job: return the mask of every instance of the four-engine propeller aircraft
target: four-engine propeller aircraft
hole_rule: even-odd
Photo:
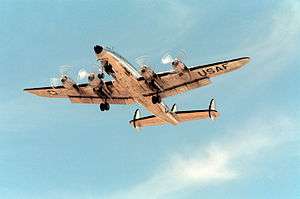
[[[174,70],[166,72],[155,73],[149,66],[145,65],[138,71],[123,57],[111,49],[96,45],[94,49],[96,57],[104,71],[109,75],[113,77],[113,81],[103,81],[104,74],[102,73],[88,73],[88,83],[82,84],[77,84],[66,75],[63,75],[60,79],[62,86],[58,86],[23,89],[26,91],[39,96],[53,98],[68,98],[73,103],[100,104],[100,110],[103,111],[109,110],[111,104],[129,104],[137,103],[145,107],[145,108],[154,115],[139,118],[139,109],[135,111],[133,119],[130,122],[134,128],[167,124],[171,124],[175,125],[182,122],[193,120],[210,118],[213,119],[219,116],[213,98],[210,102],[208,109],[201,110],[177,111],[175,103],[171,109],[161,101],[164,98],[175,95],[200,87],[205,86],[211,83],[210,78],[232,71],[241,67],[249,62],[250,57],[244,57],[205,65],[201,65],[188,68],[181,60],[177,58],[173,59],[170,55],[163,56],[162,62],[171,64]]]

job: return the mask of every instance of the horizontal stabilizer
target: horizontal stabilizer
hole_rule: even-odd
[[[199,110],[179,111],[174,112],[174,116],[179,123],[193,120],[206,119],[208,118],[213,119],[219,116],[219,112],[215,109],[214,100],[212,100],[209,105],[209,109]],[[168,124],[167,122],[154,115],[153,115],[145,117],[139,118],[134,117],[134,119],[130,121],[130,125],[131,124],[136,128],[148,126],[156,126],[161,125]]]

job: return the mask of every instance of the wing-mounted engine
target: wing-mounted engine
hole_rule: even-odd
[[[178,73],[181,77],[184,73],[189,72],[189,70],[185,64],[180,60],[178,59],[176,59],[172,61],[171,64],[176,73]]]
[[[59,66],[59,72],[60,74],[56,77],[50,78],[50,83],[52,88],[55,89],[59,86],[61,85],[65,88],[78,94],[81,94],[81,90],[80,89],[76,83],[76,82],[71,79],[69,75],[70,70],[74,67],[73,66],[67,65],[61,65],[63,66]]]
[[[163,64],[170,64],[176,73],[181,77],[190,79],[191,77],[190,72],[187,66],[183,63],[182,58],[178,58],[180,57],[178,56],[175,58],[174,58],[168,53],[167,53],[162,56],[161,60]]]
[[[105,96],[106,98],[110,98],[111,96],[111,92],[108,88],[104,82],[102,78],[103,78],[103,74],[97,73],[90,73],[88,76],[89,85],[97,95],[101,96]]]
[[[81,93],[80,90],[80,89],[77,85],[71,78],[66,75],[62,75],[60,79],[60,81],[62,84],[62,86],[69,90],[71,90],[79,94]]]
[[[143,66],[142,66],[140,70],[140,74],[144,77],[146,84],[148,84],[152,90],[158,91],[163,90],[163,85],[162,81],[158,75],[149,67],[145,65]]]
[[[102,74],[91,73],[88,75],[88,79],[90,87],[95,88],[96,88],[102,85],[103,84],[102,75]]]
[[[76,83],[70,78],[66,75],[63,75],[60,80],[63,86],[68,89],[73,89],[76,85]]]
[[[80,69],[78,73],[78,80],[87,79],[89,87],[93,89],[93,92],[99,96],[107,98],[110,98],[112,93],[108,88],[103,80],[104,76],[104,75],[101,71],[95,72],[88,72],[88,71],[84,69]]]

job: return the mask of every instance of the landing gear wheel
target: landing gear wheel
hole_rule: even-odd
[[[99,73],[98,76],[99,79],[103,79],[104,77],[104,73]]]
[[[107,103],[101,103],[100,106],[100,110],[103,111],[108,111],[110,109],[110,105],[106,102]]]
[[[157,96],[157,102],[160,103],[161,103],[161,97],[159,96]]]
[[[107,103],[105,103],[105,109],[107,112],[110,108],[110,105]]]
[[[161,97],[159,96],[152,96],[152,103],[154,104],[161,103]]]
[[[157,100],[156,96],[152,96],[152,103],[155,104],[157,103]]]
[[[103,103],[101,103],[100,106],[100,110],[102,111],[106,110],[105,104]]]
[[[101,103],[100,106],[100,110],[103,111],[108,111],[110,109],[110,105],[107,103]]]

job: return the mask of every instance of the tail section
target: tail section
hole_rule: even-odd
[[[175,104],[174,104],[171,109],[172,114],[173,113],[176,113],[177,109],[177,105]]]
[[[197,120],[211,118],[209,119],[213,120],[220,115],[216,108],[214,99],[213,98],[210,102],[208,109],[200,110],[179,111],[176,111],[176,105],[173,105],[171,111],[174,115],[176,119],[179,123],[193,120]],[[134,118],[130,122],[130,124],[132,124],[134,128],[139,128],[147,126],[155,126],[167,124],[168,123],[154,115],[152,115],[145,117],[140,118],[136,117],[137,111],[139,110],[136,110]]]

